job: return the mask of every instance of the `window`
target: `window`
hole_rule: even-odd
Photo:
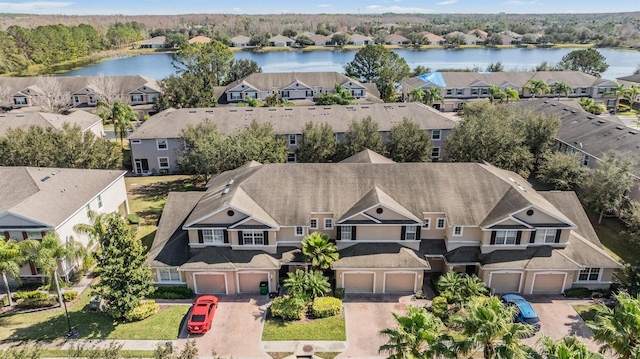
[[[304,234],[304,230],[302,226],[296,226],[295,229],[295,236],[303,236]]]
[[[143,96],[140,94],[133,94],[135,95],[131,95],[131,101],[134,102],[142,102],[143,100]]]
[[[453,95],[453,91],[455,90],[451,89],[447,89],[446,91],[446,95],[449,96]]]
[[[97,198],[98,209],[101,209],[103,207],[103,203],[102,200],[101,195],[98,195]]]
[[[515,245],[516,243],[517,231],[503,230],[501,231],[496,231],[495,244],[498,245]]]
[[[331,218],[325,218],[324,221],[324,228],[325,230],[329,230],[333,229],[333,219]]]
[[[313,90],[307,90],[305,93],[306,97],[313,97]]]
[[[141,140],[131,140],[131,142],[130,140],[131,144],[140,144],[141,142]]]
[[[161,169],[165,169],[169,168],[169,158],[167,157],[158,157],[158,162],[160,170]]]
[[[463,227],[459,226],[455,226],[453,230],[453,235],[456,236],[462,236],[463,232]]]
[[[281,97],[284,98],[289,98],[289,91],[282,91],[281,93]]]
[[[30,239],[42,239],[42,233],[39,231],[30,231],[28,232],[27,233],[27,237]]]
[[[244,231],[243,234],[243,244],[246,245],[264,245],[264,233],[261,231]]]
[[[417,238],[417,234],[416,236],[417,230],[417,226],[406,226],[405,235],[405,240],[416,240]]]
[[[445,227],[445,218],[438,218],[437,220],[437,224],[436,228],[439,229],[444,229]]]
[[[488,95],[489,91],[488,93],[488,88],[482,88],[481,91],[481,95]]]
[[[477,88],[472,88],[471,91],[471,95],[478,95],[478,93],[479,93]]]
[[[202,231],[203,243],[213,243],[220,244],[224,243],[224,230],[222,229],[204,229]]]
[[[590,158],[590,156],[586,154],[584,154],[583,157],[582,162],[582,166],[588,166]]]
[[[459,96],[462,96],[464,93],[464,89],[457,89],[456,93],[458,97]]]
[[[318,220],[314,218],[310,220],[310,228],[313,229],[318,229]]]
[[[434,140],[441,140],[441,130],[432,130],[431,133],[431,139]]]
[[[581,281],[598,281],[599,279],[600,272],[600,268],[586,268],[580,271],[578,280]]]
[[[351,240],[352,238],[352,226],[342,226],[340,227],[341,235],[341,240]]]
[[[288,142],[290,146],[293,146],[297,144],[297,136],[295,135],[288,135]]]
[[[160,150],[166,150],[168,149],[167,140],[168,139],[156,139],[157,149]]]
[[[19,105],[27,105],[27,98],[23,97],[16,97],[18,98],[14,98],[14,104]]]
[[[439,158],[440,156],[440,147],[433,147],[431,151],[431,158]]]
[[[580,90],[581,94],[587,94],[587,88],[581,88]]]
[[[425,218],[423,224],[423,228],[428,229],[430,229],[430,218]]]
[[[538,243],[553,243],[555,242],[555,238],[557,231],[556,229],[538,229],[536,232],[535,238],[535,242]]]
[[[605,94],[606,90],[605,88],[598,88],[598,94],[601,95]]]
[[[286,158],[287,163],[295,163],[296,161],[296,154],[294,153],[288,153],[287,156],[287,160]]]
[[[162,282],[179,282],[181,281],[179,273],[176,268],[160,268],[159,270],[158,268],[159,281]]]
[[[85,209],[87,213],[88,216],[88,212],[91,210],[90,203],[88,203],[85,207]]]

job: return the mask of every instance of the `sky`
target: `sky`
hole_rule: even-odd
[[[167,14],[205,13],[248,14],[270,14],[293,13],[311,14],[326,13],[372,14],[389,12],[402,13],[585,13],[640,11],[640,2],[633,0],[504,0],[438,0],[434,1],[416,0],[304,0],[300,1],[290,0],[279,1],[275,0],[244,0],[240,1],[206,0],[102,0],[65,1],[61,0],[42,1],[20,0],[0,0],[0,13],[65,14],[65,15],[116,14],[136,15],[141,14],[159,15]]]

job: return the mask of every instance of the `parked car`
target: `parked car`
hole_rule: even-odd
[[[194,334],[204,334],[210,329],[212,320],[218,305],[218,297],[211,295],[203,295],[198,297],[194,303],[192,311],[187,324],[189,333]]]
[[[515,294],[508,294],[501,297],[505,304],[515,306],[518,310],[514,320],[520,323],[532,326],[535,331],[539,331],[541,327],[541,322],[537,314],[530,303],[520,296]]]

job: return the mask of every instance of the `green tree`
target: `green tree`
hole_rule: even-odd
[[[287,272],[288,277],[284,280],[283,284],[288,290],[290,294],[294,297],[307,299],[308,298],[312,299],[316,297],[322,296],[330,290],[330,285],[327,277],[323,275],[322,271],[318,271],[312,270],[308,272],[298,269],[294,272]]]
[[[520,99],[519,92],[516,90],[509,87],[507,87],[504,92],[505,92],[505,94],[506,102],[508,103],[510,99],[513,100],[518,100]]]
[[[305,124],[305,128],[303,130],[303,140],[301,144],[299,144],[296,150],[296,158],[297,162],[310,163],[321,163],[328,162],[335,157],[338,145],[334,132],[330,124],[326,123],[319,123],[310,121]]]
[[[485,284],[475,275],[469,275],[456,272],[449,272],[438,278],[436,285],[441,296],[447,299],[447,302],[458,305],[466,302],[474,297],[486,295],[488,291]]]
[[[287,37],[292,38],[296,37],[297,33],[296,31],[290,28],[289,28],[282,30],[282,35]]]
[[[338,34],[334,34],[331,38],[331,42],[336,46],[340,48],[347,44],[348,40],[348,35],[347,35],[343,33],[336,33]]]
[[[443,99],[441,92],[443,90],[439,87],[435,86],[431,87],[430,87],[425,91],[424,92],[424,101],[428,106],[432,106],[433,104],[441,102]]]
[[[541,345],[541,353],[545,359],[605,359],[605,357],[598,353],[594,353],[589,350],[585,343],[581,342],[576,336],[566,336],[560,339],[554,341],[550,337],[543,335],[539,341]]]
[[[223,134],[219,132],[216,125],[207,119],[204,121],[195,125],[189,124],[186,128],[182,130],[181,137],[183,145],[180,149],[177,164],[182,172],[200,177],[205,182],[209,180],[212,175],[219,173],[228,167],[226,163],[229,150],[229,138]]]
[[[431,153],[431,138],[429,132],[425,130],[421,130],[418,124],[414,121],[403,117],[403,121],[393,126],[390,130],[386,145],[386,152],[388,152],[392,160],[398,162],[429,162]]]
[[[316,105],[346,105],[353,104],[354,97],[349,90],[343,87],[338,84],[335,84],[334,89],[334,93],[330,93],[324,94],[319,95],[316,101]]]
[[[515,306],[506,306],[495,296],[490,297],[477,297],[469,301],[460,313],[451,318],[451,322],[460,327],[464,339],[454,342],[454,349],[457,353],[471,356],[481,347],[484,359],[501,358],[524,358],[526,347],[520,339],[530,335],[534,329],[523,324],[512,322],[517,310]]]
[[[226,78],[222,81],[221,85],[224,86],[242,79],[254,73],[261,73],[262,71],[261,67],[259,67],[256,61],[247,59],[234,59],[231,63],[229,71]]]
[[[624,97],[629,103],[630,108],[633,109],[633,104],[635,100],[640,94],[640,85],[638,84],[632,84],[630,88],[626,89],[625,94],[624,92]]]
[[[598,163],[598,167],[591,171],[585,180],[585,187],[584,196],[587,203],[595,210],[599,213],[598,223],[600,224],[605,212],[615,212],[619,211],[626,197],[626,193],[630,190],[635,180],[633,173],[634,164],[629,158],[623,158],[620,154],[613,152],[607,152]]]
[[[578,98],[578,102],[585,111],[598,115],[604,112],[606,112],[606,108],[603,104],[595,103],[595,100],[591,98],[584,97],[579,99]]]
[[[445,39],[448,46],[455,47],[466,44],[466,41],[465,37],[461,34],[457,33],[452,33],[445,36]]]
[[[314,41],[312,39],[305,35],[301,35],[295,38],[295,44],[300,47],[304,47],[314,45]]]
[[[396,327],[383,329],[380,334],[387,336],[387,343],[379,347],[379,352],[388,354],[388,358],[393,359],[418,358],[430,359],[443,358],[455,358],[455,354],[445,344],[453,339],[447,333],[446,327],[441,320],[423,308],[409,306],[405,315],[401,315],[396,313],[392,313],[397,323]]]
[[[235,134],[230,137],[230,145],[231,151],[227,153],[226,170],[233,169],[253,160],[262,163],[284,163],[288,152],[288,147],[284,138],[274,133],[271,123],[259,123],[253,120],[247,128],[238,130]]]
[[[542,80],[529,79],[523,89],[528,90],[534,99],[537,96],[541,96],[541,95],[549,93],[550,90],[548,85]]]
[[[117,211],[106,215],[107,231],[100,236],[101,251],[96,252],[97,264],[101,269],[101,277],[99,282],[93,287],[93,291],[106,302],[109,314],[115,319],[120,320],[133,310],[139,306],[140,300],[154,291],[153,281],[153,275],[149,267],[145,264],[146,258],[145,249],[140,240],[134,236],[129,226]]]
[[[522,128],[524,137],[524,145],[528,147],[530,153],[535,157],[536,165],[546,151],[551,150],[557,137],[557,132],[560,127],[561,123],[558,117],[554,115],[548,115],[544,113],[539,113],[525,112],[520,115],[520,124]]]
[[[89,242],[88,247],[91,248],[95,244],[99,244],[99,240],[100,236],[106,233],[107,227],[106,215],[92,210],[89,210],[87,214],[91,224],[81,223],[75,225],[73,229],[76,233],[81,234],[87,235],[89,238]]]
[[[587,173],[587,169],[581,166],[581,158],[576,154],[567,154],[560,152],[549,152],[544,154],[541,162],[538,167],[536,178],[546,184],[552,185],[555,190],[575,190],[581,185]]]
[[[489,72],[502,72],[504,71],[504,67],[501,62],[495,62],[497,63],[492,63],[487,66],[486,71]],[[502,44],[502,40],[500,37],[500,42],[497,44],[495,45],[499,45]]]
[[[568,97],[573,91],[573,89],[567,82],[563,81],[560,81],[553,83],[550,89],[553,93],[558,95],[559,100],[561,95],[564,95],[564,97]]]
[[[124,148],[124,137],[127,137],[128,131],[132,131],[135,129],[133,125],[138,119],[137,115],[130,105],[115,101],[111,107],[106,102],[99,101],[97,108],[97,113],[104,121],[113,123],[115,132],[119,139],[120,139],[121,147]]]
[[[575,71],[580,71],[594,76],[599,77],[608,69],[609,65],[605,62],[606,58],[595,49],[591,48],[576,50],[570,52],[562,58],[561,63],[565,69]]]
[[[491,85],[489,88],[489,92],[490,98],[489,97],[490,103],[495,103],[493,102],[497,99],[499,103],[502,103],[506,97],[506,93],[502,91],[499,87],[495,85]]]
[[[413,88],[409,93],[409,97],[410,101],[415,102],[423,102],[425,97],[425,92],[423,89],[419,88]]]
[[[362,82],[371,83],[375,83],[379,91],[384,102],[394,102],[396,95],[395,88],[400,81],[408,76],[410,72],[409,67],[404,59],[395,53],[390,51],[382,45],[367,45],[355,55],[354,60],[344,66],[347,76],[355,78]]]
[[[39,244],[36,240],[24,240],[18,241],[14,239],[6,238],[0,238],[0,272],[7,297],[9,306],[13,306],[12,297],[8,281],[8,277],[13,279],[19,283],[20,281],[20,267],[29,261],[30,254],[34,253]]]
[[[329,241],[329,235],[318,232],[313,232],[302,239],[302,253],[304,256],[306,261],[310,262],[313,269],[326,270],[330,269],[331,265],[334,261],[338,260],[339,256],[336,245]]]
[[[374,122],[370,116],[359,121],[355,120],[350,121],[347,132],[345,134],[345,141],[339,144],[339,159],[343,159],[351,156],[366,149],[368,149],[378,153],[382,153],[382,138],[379,131],[377,122]]]
[[[614,87],[612,93],[615,97],[614,114],[617,113],[618,108],[619,104],[620,98],[624,97],[624,96],[627,91],[627,89],[621,84],[616,82]]]
[[[616,296],[617,304],[612,310],[603,304],[598,304],[597,313],[593,322],[588,321],[587,326],[593,331],[595,340],[601,344],[600,353],[605,353],[609,352],[617,358],[626,359],[636,359],[640,353],[640,344],[637,342],[640,337],[640,299],[637,297],[632,297],[626,293],[622,292]]]
[[[421,75],[426,74],[431,72],[431,68],[421,65],[417,65],[411,72],[409,75],[409,77],[416,77]]]

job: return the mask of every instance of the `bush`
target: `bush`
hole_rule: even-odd
[[[48,293],[37,290],[32,290],[34,291],[19,291],[14,294],[13,297],[16,300],[46,300],[50,298],[50,296]]]
[[[70,291],[65,291],[63,298],[65,302],[70,302],[78,298],[78,292],[73,290],[68,290]]]
[[[564,295],[565,297],[576,298],[588,298],[590,295],[590,290],[586,288],[573,288],[565,290]]]
[[[284,297],[276,298],[274,299],[270,308],[272,316],[281,318],[286,321],[299,320],[303,318],[305,313],[306,306],[306,302],[299,298],[286,296]]]
[[[47,295],[47,299],[26,299],[19,301],[15,306],[22,309],[33,309],[49,307],[55,306],[59,305],[56,299]]]
[[[440,318],[443,318],[447,316],[448,310],[448,303],[445,297],[439,296],[437,296],[433,298],[431,305],[431,310],[434,315]]]
[[[140,218],[135,214],[129,214],[125,216],[125,218],[129,223],[131,225],[138,225],[140,222]]]
[[[156,286],[155,291],[151,294],[147,296],[147,298],[160,299],[191,299],[195,297],[195,293],[192,289],[185,286]]]
[[[317,297],[313,300],[312,307],[312,313],[314,317],[319,318],[324,318],[333,316],[337,315],[341,312],[342,306],[342,300],[332,297]]]
[[[94,255],[93,254],[89,254],[89,255],[84,256],[82,261],[81,272],[84,273],[88,272],[96,263],[96,260]]]
[[[2,295],[4,296],[0,296],[0,307],[4,307],[4,306],[8,305],[7,295]]]
[[[132,322],[135,321],[139,321],[147,318],[159,312],[159,306],[154,301],[150,300],[142,300],[138,306],[129,312],[125,315],[125,319]]]
[[[334,297],[343,300],[345,296],[345,292],[344,288],[335,288],[334,293]]]
[[[421,290],[417,290],[414,294],[414,298],[417,299],[426,299],[426,294]]]

